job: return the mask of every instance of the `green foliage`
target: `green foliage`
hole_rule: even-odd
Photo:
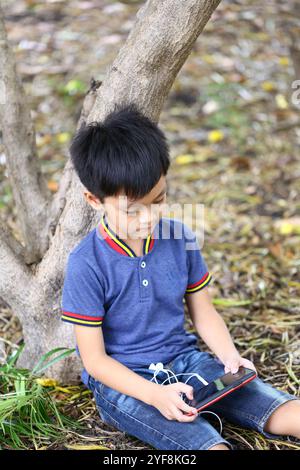
[[[15,364],[24,347],[23,343],[19,349],[8,358],[7,362],[0,367],[0,448],[19,449],[26,449],[34,444],[35,449],[45,444],[49,446],[49,442],[64,440],[64,434],[71,430],[84,429],[79,423],[61,413],[59,402],[53,398],[49,391],[37,380],[40,373],[44,371],[51,365],[74,352],[74,349],[56,348],[43,355],[34,368],[30,370],[17,368]],[[64,352],[53,357],[59,350]]]

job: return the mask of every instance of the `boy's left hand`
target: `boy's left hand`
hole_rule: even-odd
[[[230,372],[235,374],[238,370],[240,366],[243,366],[250,369],[254,370],[258,376],[257,371],[253,363],[249,360],[238,355],[228,359],[224,361],[224,367],[225,365],[224,372],[226,373]]]

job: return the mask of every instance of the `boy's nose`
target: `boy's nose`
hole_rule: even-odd
[[[152,224],[153,221],[151,215],[147,213],[143,213],[140,218],[139,220],[139,224],[141,228],[149,228]]]

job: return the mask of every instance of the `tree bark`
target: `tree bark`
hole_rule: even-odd
[[[47,248],[48,240],[48,204],[50,200],[50,192],[43,177],[38,164],[35,133],[22,83],[16,73],[16,66],[7,40],[3,17],[0,10],[0,79],[4,93],[4,98],[0,107],[0,119],[6,156],[7,168],[17,210],[20,229],[24,243],[24,258],[27,263],[39,261]]]
[[[17,363],[19,367],[32,368],[43,354],[56,347],[75,347],[75,339],[72,326],[60,321],[60,300],[66,262],[69,253],[98,222],[98,214],[85,202],[82,185],[74,171],[70,158],[66,163],[58,191],[51,202],[38,168],[33,129],[20,81],[18,81],[2,23],[1,38],[0,68],[7,67],[2,76],[8,91],[6,104],[13,116],[9,124],[5,123],[8,110],[1,108],[0,116],[10,180],[12,184],[25,247],[15,241],[6,229],[0,230],[0,295],[11,307],[22,323],[25,347]],[[221,0],[148,0],[139,10],[132,30],[114,62],[110,67],[102,83],[93,81],[84,101],[82,113],[77,128],[85,121],[102,120],[116,103],[135,102],[153,120],[158,121],[163,104],[177,74],[189,55],[196,40]],[[82,365],[75,353],[46,370],[47,375],[67,383],[78,382]],[[29,186],[25,187],[18,173],[20,166]],[[30,193],[38,207],[32,207]]]

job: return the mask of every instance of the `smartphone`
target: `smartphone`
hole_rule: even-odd
[[[223,375],[206,385],[198,389],[194,389],[194,396],[192,400],[188,399],[185,394],[182,395],[182,399],[191,406],[197,409],[198,412],[209,406],[235,390],[245,385],[257,377],[257,375],[254,370],[241,366],[235,374],[230,372]],[[188,411],[187,415],[191,416],[193,414]]]

